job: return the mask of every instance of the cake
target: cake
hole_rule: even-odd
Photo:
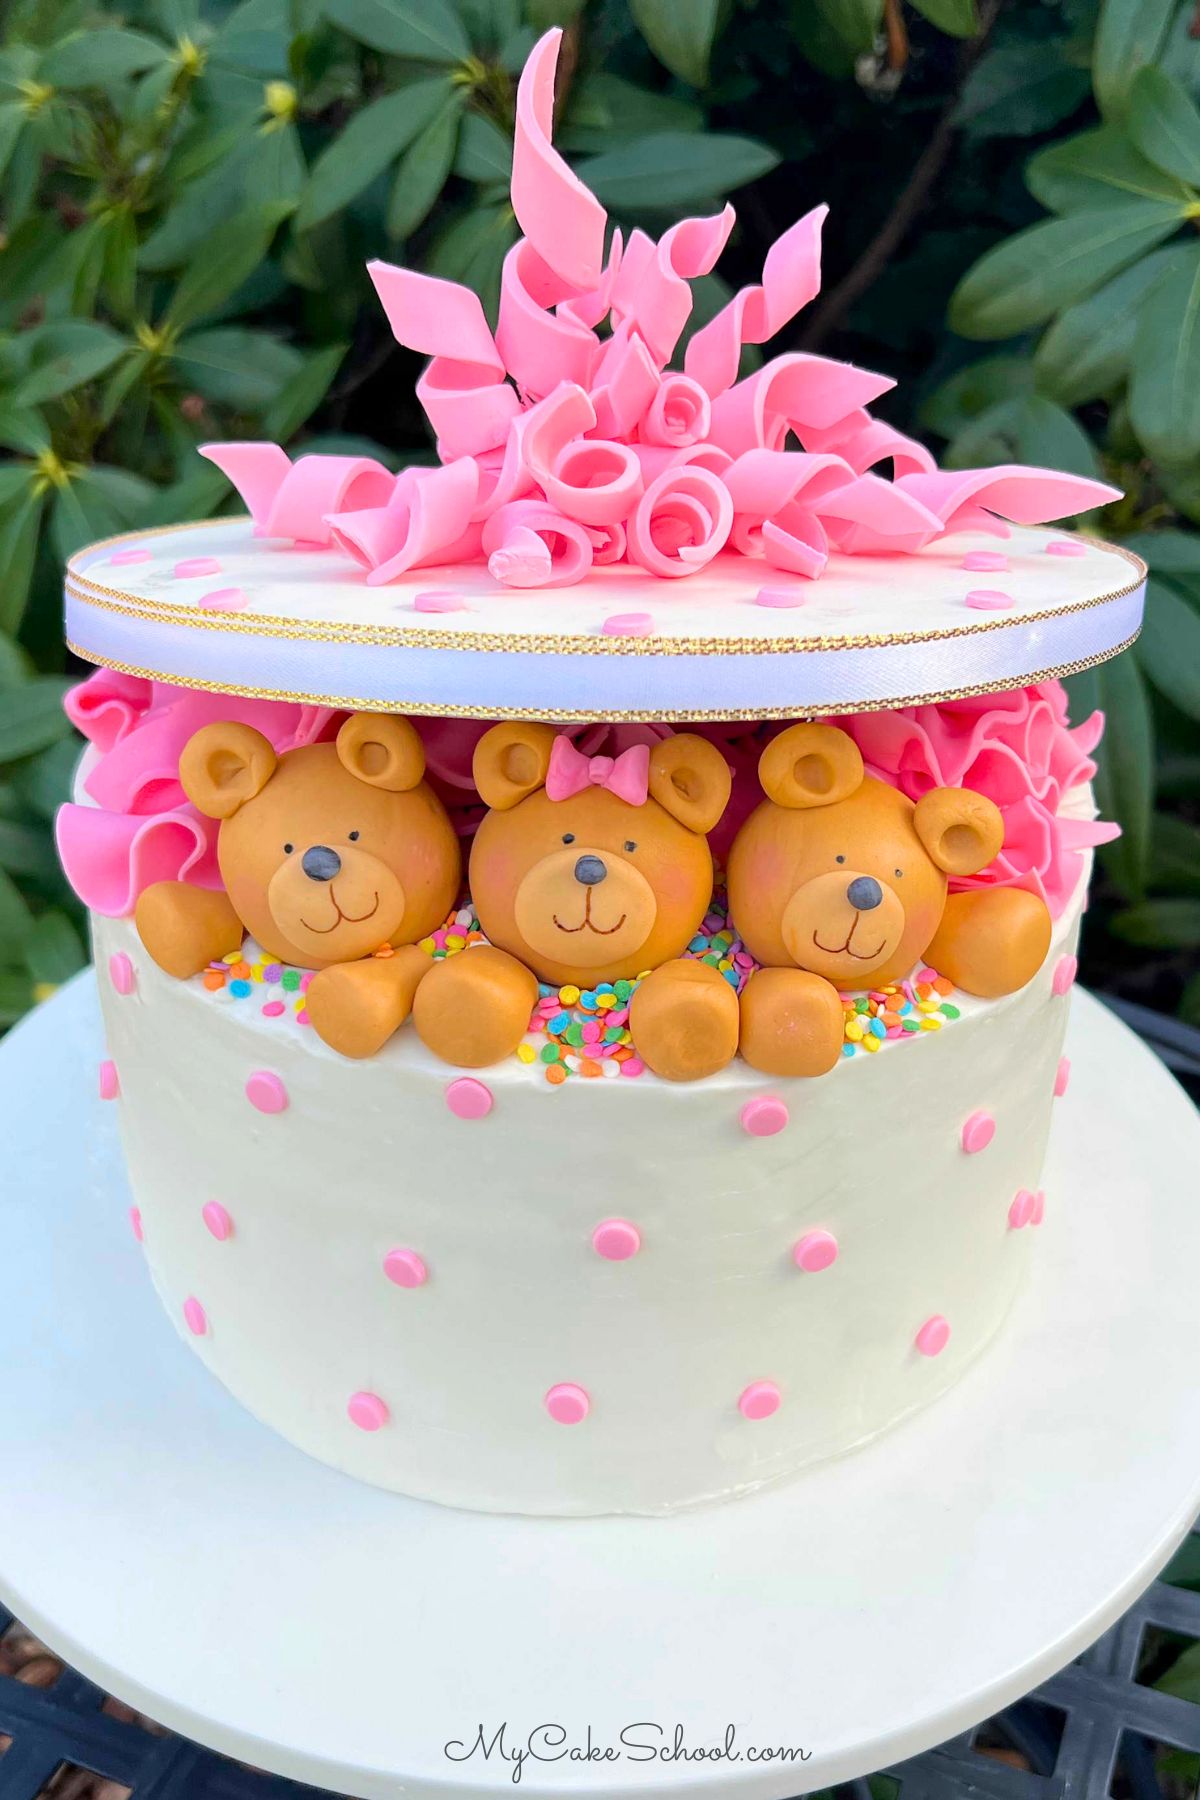
[[[1138,632],[1145,570],[1124,552],[1046,525],[1115,497],[1100,482],[1021,467],[939,473],[925,449],[868,414],[886,379],[820,357],[784,354],[739,380],[742,349],[773,337],[818,290],[822,208],[802,219],[769,253],[761,285],[740,292],[669,367],[691,306],[689,281],[714,267],[733,211],[623,243],[550,143],[556,32],[533,50],[519,88],[511,195],[524,236],[508,257],[496,333],[467,289],[378,263],[372,276],[398,340],[432,358],[419,386],[441,461],[394,475],[367,457],[290,457],[274,444],[209,445],[250,515],[132,535],[81,551],[67,569],[67,642],[97,669],[67,701],[89,745],[58,833],[65,868],[91,913],[106,1039],[99,1093],[118,1108],[137,1238],[167,1312],[210,1369],[260,1420],[318,1459],[395,1492],[473,1509],[541,1514],[658,1513],[745,1493],[853,1449],[945,1392],[999,1333],[1037,1249],[1045,1142],[1070,1073],[1062,1049],[1092,848],[1112,835],[1089,797],[1101,718],[1070,723],[1060,677],[1117,654]]]

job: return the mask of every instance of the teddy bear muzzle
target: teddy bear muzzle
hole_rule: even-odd
[[[535,955],[596,970],[612,968],[630,958],[649,937],[658,915],[658,904],[651,884],[626,858],[605,849],[574,845],[541,858],[522,878],[514,900],[514,919],[522,938]]]
[[[371,954],[398,933],[405,911],[405,891],[392,869],[378,857],[353,845],[316,843],[287,852],[267,887],[266,900],[277,931],[318,966],[352,960]]]
[[[841,985],[859,985],[893,956],[906,927],[905,906],[894,888],[870,874],[841,869],[812,878],[795,891],[785,910],[781,925],[785,945],[797,965]]]

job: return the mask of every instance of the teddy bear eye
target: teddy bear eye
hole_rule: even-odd
[[[835,857],[836,862],[839,864],[844,864],[845,860],[845,856],[840,854]]]
[[[575,840],[575,835],[571,833],[564,833],[561,842],[565,845],[572,844]]]
[[[353,830],[348,835],[349,841],[354,842],[358,841],[361,833],[357,830]]]
[[[290,842],[284,844],[283,848],[285,854],[289,855],[293,853],[294,845]]]
[[[631,840],[624,843],[624,850],[627,852],[634,852],[637,848],[637,843]]]
[[[902,878],[903,872],[901,869],[898,868],[894,870],[894,874],[896,878]]]

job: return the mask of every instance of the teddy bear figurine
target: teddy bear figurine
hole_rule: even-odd
[[[479,826],[470,855],[469,885],[486,944],[435,965],[416,992],[412,1022],[426,1045],[447,1063],[483,1067],[513,1053],[527,1028],[541,981],[558,986],[644,976],[632,998],[630,1024],[640,1057],[653,1071],[670,1080],[691,1080],[723,1066],[737,1050],[738,997],[712,966],[680,958],[711,904],[714,870],[706,833],[721,819],[732,781],[726,760],[713,745],[693,734],[676,734],[653,745],[635,745],[615,757],[588,757],[546,723],[502,723],[484,733],[473,756],[474,783],[489,810]]]
[[[188,797],[203,814],[221,821],[216,846],[224,893],[167,880],[148,887],[136,903],[135,924],[147,952],[166,973],[182,979],[196,974],[249,933],[267,953],[281,961],[319,971],[305,995],[310,1021],[324,1042],[349,1057],[368,1057],[382,1046],[408,1015],[418,983],[431,964],[416,943],[442,923],[456,898],[462,874],[458,839],[443,806],[424,779],[425,761],[421,740],[409,721],[392,715],[359,713],[344,721],[334,741],[299,747],[278,756],[265,736],[243,723],[212,723],[194,734],[182,751],[178,775]]]
[[[816,1076],[834,1067],[843,1046],[843,1010],[838,990],[875,987],[902,979],[923,959],[964,990],[983,997],[997,997],[1024,987],[1045,960],[1052,932],[1049,911],[1039,896],[1013,888],[982,889],[948,895],[946,877],[975,875],[996,857],[1003,842],[1003,819],[994,802],[965,788],[934,788],[915,804],[894,788],[865,775],[861,753],[850,737],[832,726],[800,722],[770,741],[759,761],[759,781],[767,797],[743,824],[731,848],[727,878],[731,920],[759,965],[741,996],[740,1050],[747,1063],[772,1076]]]

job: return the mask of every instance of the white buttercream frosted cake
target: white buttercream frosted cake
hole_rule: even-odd
[[[512,199],[524,236],[509,257],[495,333],[467,289],[378,263],[371,272],[397,338],[432,358],[420,387],[441,462],[394,476],[367,458],[289,457],[272,444],[209,446],[251,515],[92,546],[67,571],[67,640],[98,668],[67,701],[90,746],[58,834],[66,870],[91,911],[107,1042],[99,1090],[119,1110],[136,1234],[167,1313],[217,1377],[264,1422],[319,1459],[395,1492],[477,1509],[550,1514],[657,1513],[740,1494],[853,1448],[943,1393],[998,1334],[1038,1243],[1046,1135],[1070,1077],[1062,1048],[1091,848],[1112,834],[1089,801],[1100,717],[1070,724],[1059,677],[1116,653],[1137,634],[1145,570],[1127,555],[1048,524],[1114,497],[1099,482],[1018,467],[951,473],[865,410],[889,383],[852,366],[785,352],[739,382],[740,349],[778,334],[819,286],[820,208],[779,240],[762,273],[670,364],[691,308],[689,281],[714,266],[733,213],[623,243],[549,142],[556,33],[534,50],[519,89]]]

